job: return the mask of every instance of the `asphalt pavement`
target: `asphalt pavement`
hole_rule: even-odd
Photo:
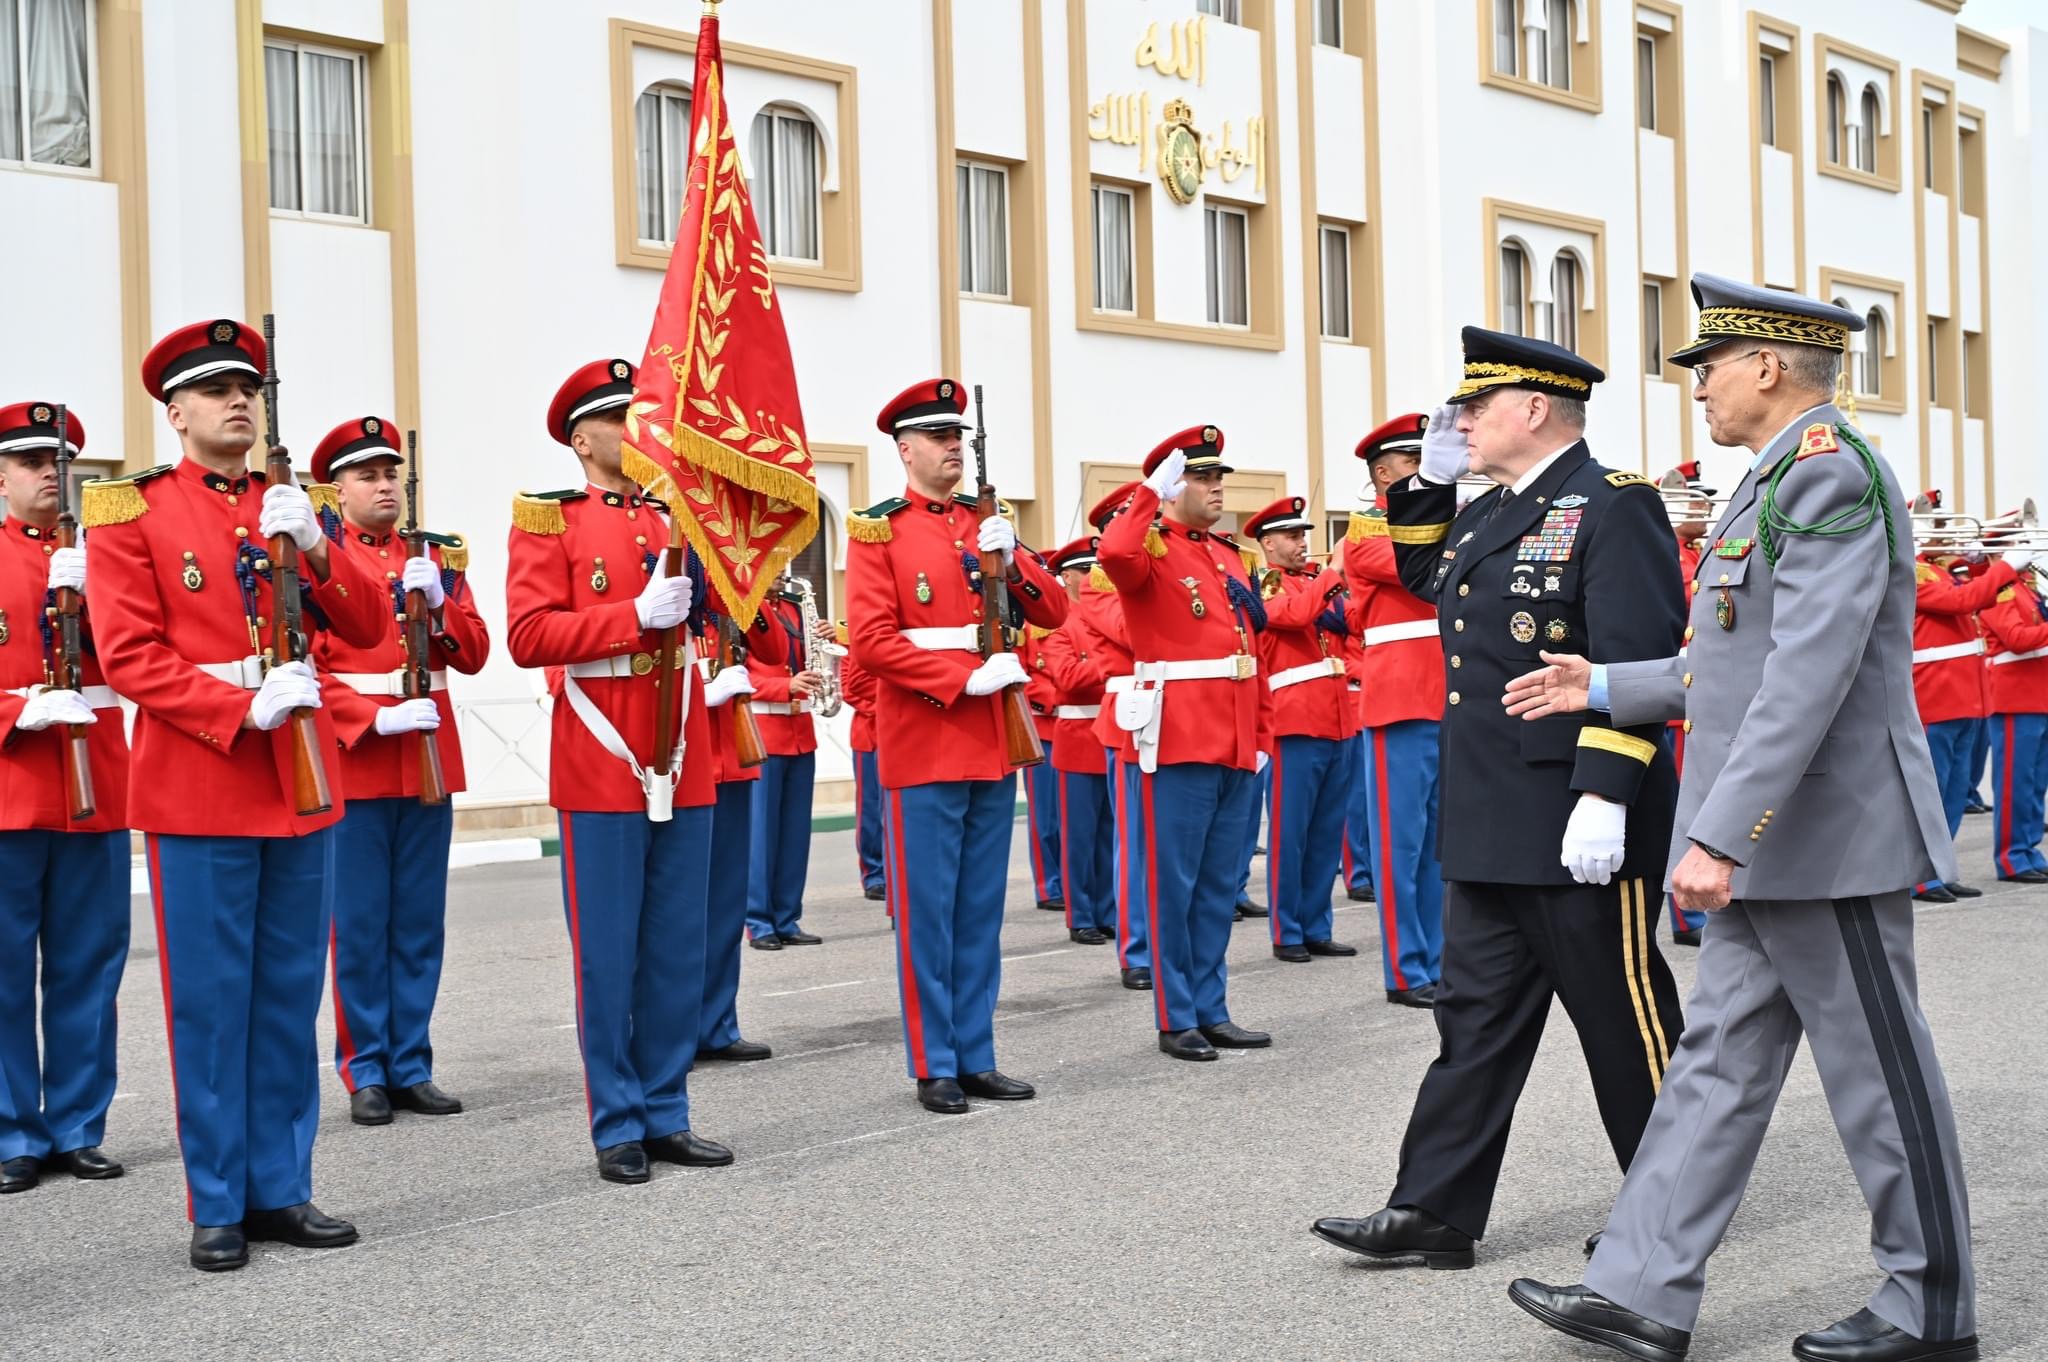
[[[328,1072],[315,1172],[317,1204],[358,1224],[361,1243],[329,1252],[256,1245],[246,1270],[209,1277],[189,1269],[153,931],[141,900],[121,1006],[121,1079],[106,1144],[130,1171],[112,1183],[51,1182],[0,1202],[0,1359],[414,1359],[867,1358],[1566,1359],[1608,1356],[1548,1333],[1507,1302],[1514,1276],[1573,1282],[1619,1181],[1569,1024],[1557,1012],[1521,1104],[1489,1231],[1471,1272],[1367,1265],[1310,1237],[1311,1219],[1377,1209],[1391,1183],[1411,1098],[1436,1045],[1429,1014],[1385,1004],[1373,908],[1341,902],[1337,933],[1362,956],[1289,966],[1271,958],[1263,920],[1238,924],[1230,958],[1233,1017],[1275,1034],[1275,1047],[1195,1066],[1157,1053],[1149,998],[1118,986],[1112,947],[1072,945],[1058,916],[1033,907],[1022,837],[1013,849],[997,1039],[1002,1068],[1039,1086],[1036,1102],[976,1105],[965,1118],[925,1114],[905,1074],[890,933],[880,905],[860,898],[849,832],[816,838],[804,924],[824,945],[745,954],[741,1010],[746,1035],[774,1045],[771,1062],[700,1068],[691,1081],[694,1129],[738,1153],[726,1170],[659,1170],[645,1187],[600,1183],[588,1141],[557,860],[459,870],[452,877],[448,963],[435,1030],[437,1077],[469,1110],[370,1130],[350,1125],[342,1085]],[[2048,1256],[2035,1234],[2048,1168],[2039,1032],[2048,890],[1991,882],[1987,817],[1967,819],[1961,856],[1985,898],[1920,914],[1921,993],[1941,1050],[1965,1142],[1986,1356],[2048,1358]],[[1855,1311],[1875,1284],[1866,1213],[1808,1060],[1796,1064],[1744,1204],[1712,1269],[1694,1359],[1784,1358],[1794,1335]],[[1696,953],[1670,946],[1659,934],[1685,992]],[[322,1007],[322,1053],[332,1052],[332,1014]]]

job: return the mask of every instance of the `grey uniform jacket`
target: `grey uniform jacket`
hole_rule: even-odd
[[[1895,536],[1890,555],[1882,514],[1850,536],[1782,535],[1775,570],[1756,540],[1763,487],[1782,460],[1793,458],[1805,440],[1840,447],[1799,458],[1777,489],[1777,508],[1794,522],[1815,525],[1852,508],[1870,485],[1864,462],[1833,429],[1845,419],[1833,405],[1818,407],[1777,439],[1742,480],[1704,548],[1691,590],[1688,645],[1676,658],[1608,666],[1610,716],[1617,726],[1684,716],[1688,733],[1670,865],[1698,841],[1737,861],[1731,895],[1737,900],[1828,900],[1892,892],[1955,875],[1954,857],[1911,680],[1915,588],[1910,521],[1895,478],[1879,458]]]

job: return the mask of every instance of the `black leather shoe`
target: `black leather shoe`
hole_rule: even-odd
[[[1976,1335],[1943,1342],[1925,1341],[1912,1337],[1866,1308],[1828,1328],[1799,1335],[1792,1345],[1793,1356],[1806,1362],[1973,1362],[1980,1356]]]
[[[1911,895],[1912,901],[1942,904],[1957,902],[1956,896],[1941,884],[1930,884],[1914,891]]]
[[[1386,1207],[1366,1219],[1325,1218],[1315,1221],[1311,1228],[1315,1236],[1345,1250],[1376,1259],[1420,1258],[1431,1269],[1469,1269],[1474,1263],[1473,1240],[1427,1212],[1413,1207]]]
[[[1538,1320],[1567,1335],[1619,1351],[1642,1362],[1682,1362],[1689,1348],[1691,1333],[1659,1324],[1609,1301],[1580,1284],[1554,1288],[1524,1277],[1511,1283],[1508,1294],[1517,1305]]]
[[[1982,890],[1957,882],[1946,882],[1944,886],[1948,891],[1958,899],[1976,898],[1982,896]]]
[[[24,1156],[0,1162],[0,1194],[23,1192],[37,1187],[40,1179],[41,1163],[37,1158]]]
[[[822,937],[799,930],[794,932],[777,934],[777,939],[783,946],[791,946],[814,945],[822,943]]]
[[[248,1261],[247,1240],[241,1225],[222,1226],[194,1226],[189,1249],[189,1261],[194,1268],[208,1273],[242,1268]]]
[[[1124,988],[1136,991],[1149,991],[1153,989],[1152,972],[1147,966],[1121,969],[1121,981]]]
[[[643,1149],[647,1159],[694,1167],[720,1167],[734,1163],[734,1155],[730,1149],[718,1143],[700,1138],[687,1129],[644,1140]]]
[[[1231,1021],[1199,1028],[1203,1037],[1216,1047],[1240,1049],[1263,1048],[1271,1046],[1271,1037],[1269,1033],[1245,1029]]]
[[[1036,905],[1039,910],[1065,913],[1067,904],[1061,899],[1047,898],[1037,900]]]
[[[753,950],[778,951],[783,949],[783,941],[777,936],[762,936],[760,937],[750,937],[748,944]]]
[[[1434,1007],[1436,996],[1435,984],[1424,984],[1413,988],[1404,990],[1386,990],[1386,998],[1389,1003],[1414,1008],[1429,1009]]]
[[[1346,892],[1347,899],[1354,902],[1376,902],[1376,894],[1372,885],[1368,884],[1362,886],[1349,888]]]
[[[1034,1099],[1037,1091],[1030,1083],[1008,1077],[995,1069],[978,1073],[963,1075],[958,1079],[958,1085],[965,1095],[999,1101],[1021,1101]]]
[[[56,1154],[50,1162],[50,1166],[68,1172],[75,1178],[82,1180],[102,1180],[122,1177],[125,1171],[123,1165],[108,1156],[97,1146],[87,1146]]]
[[[357,1089],[350,1096],[351,1119],[355,1124],[367,1126],[379,1126],[389,1124],[393,1121],[393,1110],[387,1089],[380,1085],[372,1085]]]
[[[1986,814],[1992,812],[1991,807],[1972,797],[1966,804],[1964,812],[1968,814]]]
[[[241,1228],[244,1235],[250,1241],[279,1242],[305,1248],[332,1248],[350,1245],[357,1241],[358,1235],[355,1225],[326,1215],[310,1202],[284,1208],[246,1212]]]
[[[1107,943],[1110,938],[1100,930],[1093,928],[1082,928],[1078,929],[1070,929],[1069,936],[1071,941],[1077,944],[1094,945]]]
[[[1306,949],[1312,956],[1339,957],[1352,957],[1359,953],[1355,946],[1330,940],[1324,941],[1308,941],[1304,943]]]
[[[2030,869],[2006,878],[2010,881],[2029,884],[2039,884],[2048,883],[2048,872]]]
[[[625,1184],[645,1184],[651,1175],[647,1154],[641,1142],[625,1142],[597,1151],[597,1161],[600,1177],[607,1181]]]
[[[1236,904],[1234,910],[1234,920],[1243,920],[1251,918],[1265,918],[1269,916],[1269,909],[1253,902],[1248,899],[1241,899]]]
[[[938,1114],[966,1114],[969,1109],[964,1093],[959,1082],[952,1078],[933,1078],[917,1080],[917,1094],[919,1103],[928,1110]]]
[[[462,1113],[463,1103],[441,1090],[431,1080],[390,1091],[392,1106],[419,1114],[431,1116],[444,1116]]]
[[[876,901],[886,901],[886,885],[864,886],[864,896],[867,900]]]
[[[747,1062],[767,1060],[772,1057],[772,1048],[766,1044],[742,1038],[717,1049],[699,1051],[697,1058],[699,1062]]]
[[[1271,948],[1274,958],[1289,963],[1310,963],[1312,958],[1305,946],[1298,944],[1277,944]]]
[[[1588,1236],[1584,1242],[1584,1255],[1589,1258],[1594,1255],[1604,1234],[1604,1229]]]
[[[1177,1059],[1195,1061],[1211,1061],[1219,1058],[1219,1053],[1198,1029],[1181,1031],[1160,1031],[1159,1036],[1159,1049],[1164,1053]]]
[[[1699,947],[1702,939],[1702,929],[1678,929],[1673,931],[1672,938],[1674,946]]]

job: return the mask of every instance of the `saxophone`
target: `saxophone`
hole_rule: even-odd
[[[788,580],[799,605],[804,651],[803,668],[817,673],[821,679],[813,704],[813,713],[829,719],[839,712],[843,702],[840,679],[841,660],[848,652],[843,645],[819,637],[817,628],[819,621],[814,586],[806,579],[791,576]]]

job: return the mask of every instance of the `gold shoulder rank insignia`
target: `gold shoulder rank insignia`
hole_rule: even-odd
[[[2009,586],[2001,590],[1996,597],[1996,603],[2004,603],[2016,599],[2017,589]]]
[[[566,532],[566,518],[562,508],[564,503],[584,499],[588,494],[579,488],[560,491],[540,493],[520,493],[515,496],[512,519],[515,528],[528,533],[542,535],[560,535]]]
[[[1838,451],[1839,447],[1834,431],[1828,424],[1816,422],[1804,430],[1795,458],[1802,459],[1815,455]]]
[[[1605,480],[1609,485],[1618,488],[1633,485],[1650,485],[1649,480],[1640,474],[1628,471],[1617,471],[1606,474]]]
[[[131,522],[148,511],[149,505],[139,489],[139,484],[172,471],[172,466],[166,463],[124,478],[88,480],[81,485],[80,520],[84,528]]]

